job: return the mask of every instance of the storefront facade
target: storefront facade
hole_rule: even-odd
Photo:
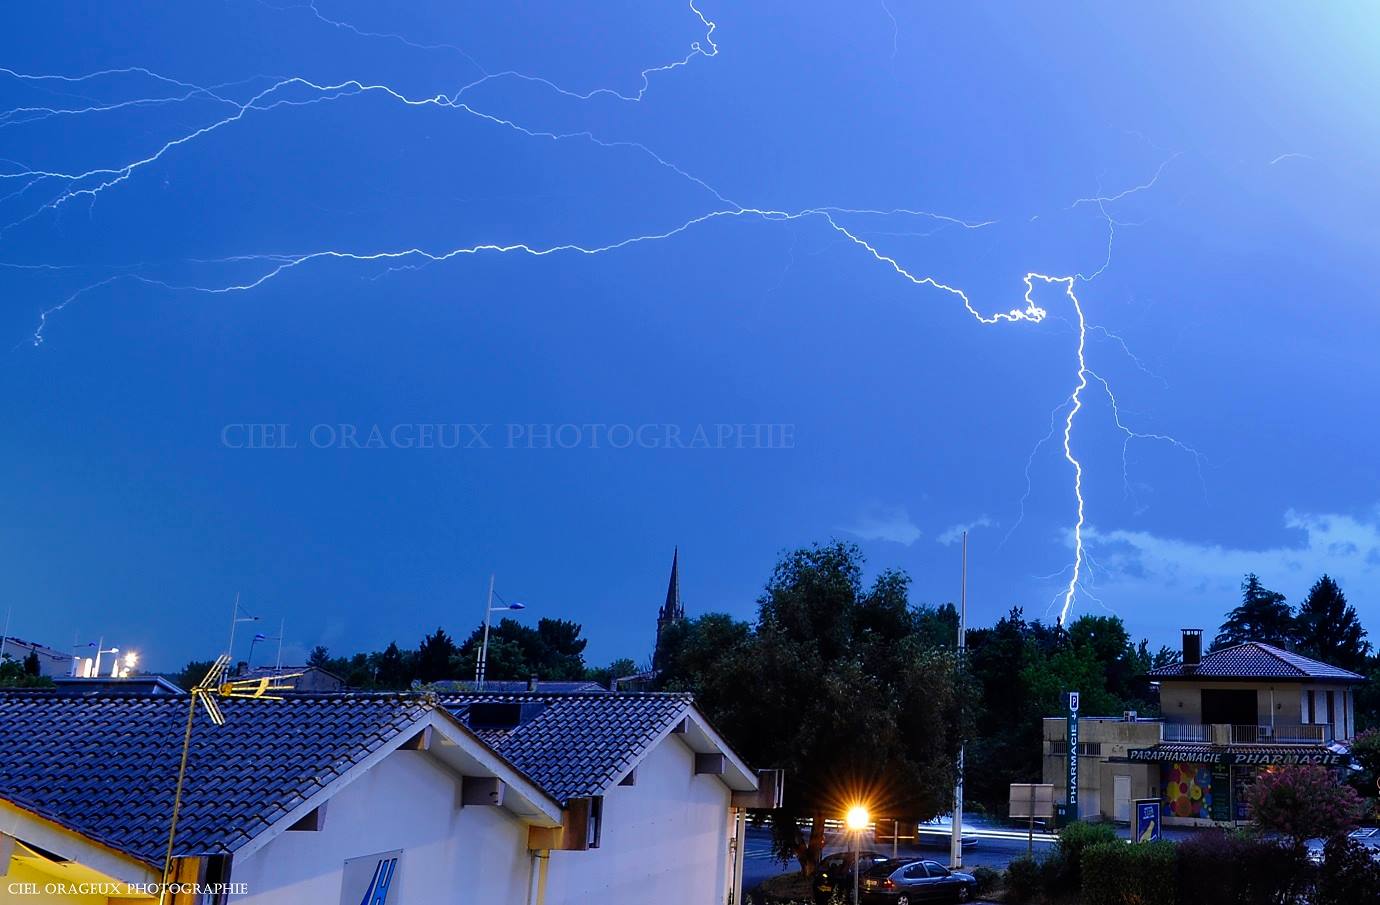
[[[1077,742],[1079,817],[1088,820],[1129,821],[1131,800],[1159,797],[1166,825],[1198,826],[1243,823],[1249,819],[1246,791],[1262,770],[1308,763],[1336,770],[1340,781],[1350,762],[1350,746],[1355,733],[1354,690],[1365,679],[1360,675],[1264,644],[1249,642],[1201,656],[1201,630],[1185,630],[1182,662],[1150,671],[1150,677],[1159,687],[1162,718],[1144,720],[1135,715],[1082,718]],[[1056,802],[1068,801],[1068,733],[1062,716],[1044,719],[1044,781],[1055,786]]]

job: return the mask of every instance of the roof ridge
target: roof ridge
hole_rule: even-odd
[[[1267,643],[1256,640],[1252,640],[1244,643],[1253,645],[1299,675],[1305,677],[1309,677],[1309,672],[1289,660],[1288,656],[1297,656],[1288,651]],[[1320,661],[1309,661],[1322,666],[1331,666]],[[1303,660],[1310,660],[1306,656]]]

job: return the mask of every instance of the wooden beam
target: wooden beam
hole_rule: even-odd
[[[462,781],[462,789],[461,800],[462,806],[502,806],[504,797],[505,783],[495,777],[477,777],[463,776]]]
[[[320,831],[324,828],[325,812],[329,802],[324,802],[309,812],[293,824],[287,828],[289,832],[294,831]]]
[[[423,751],[427,751],[431,749],[433,742],[433,730],[431,726],[426,726],[418,733],[400,746],[400,750]]]
[[[695,754],[694,775],[724,775],[726,759],[725,755],[720,753],[712,754]]]

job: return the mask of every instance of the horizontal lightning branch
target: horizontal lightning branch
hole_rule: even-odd
[[[913,286],[937,291],[959,303],[978,324],[1041,323],[1049,314],[1034,298],[1038,288],[1059,289],[1072,312],[1076,330],[1071,391],[1051,415],[1050,433],[1037,444],[1026,464],[1027,489],[1021,511],[1030,492],[1030,467],[1040,446],[1060,433],[1063,456],[1071,472],[1075,516],[1072,529],[1073,559],[1060,594],[1060,625],[1068,619],[1089,561],[1085,549],[1084,465],[1075,452],[1075,429],[1090,379],[1098,381],[1107,393],[1116,426],[1124,434],[1123,475],[1128,482],[1125,449],[1132,439],[1163,440],[1197,457],[1198,453],[1169,436],[1136,432],[1124,424],[1110,383],[1088,368],[1088,330],[1102,331],[1144,370],[1120,336],[1088,324],[1076,287],[1101,275],[1110,266],[1117,225],[1107,206],[1156,185],[1169,160],[1147,182],[1112,195],[1076,200],[1071,207],[1094,206],[1107,227],[1106,256],[1093,273],[1064,275],[1026,272],[1019,303],[1003,310],[982,311],[963,289],[930,275],[914,273],[852,223],[859,218],[919,217],[932,221],[939,228],[984,229],[996,221],[969,220],[912,208],[874,209],[830,205],[788,209],[741,205],[701,178],[640,142],[603,140],[590,131],[558,132],[522,124],[514,117],[480,109],[464,98],[481,85],[502,80],[536,84],[560,96],[588,103],[599,99],[638,103],[648,95],[655,77],[719,55],[713,36],[718,26],[690,2],[689,9],[703,30],[683,57],[638,70],[635,92],[602,87],[585,90],[567,88],[544,77],[514,70],[488,71],[463,49],[453,44],[416,42],[401,34],[369,31],[323,13],[313,1],[301,6],[269,7],[285,14],[298,10],[330,27],[366,39],[393,42],[418,51],[453,53],[463,58],[478,75],[451,93],[414,97],[387,85],[354,78],[324,83],[299,75],[280,77],[259,76],[204,87],[136,67],[104,70],[78,76],[31,74],[0,67],[0,76],[37,88],[91,89],[114,79],[143,78],[158,85],[150,96],[104,102],[83,98],[81,103],[30,105],[0,111],[0,129],[22,127],[53,118],[112,116],[129,110],[194,104],[213,105],[217,113],[205,123],[154,143],[138,157],[79,169],[0,161],[0,186],[13,186],[0,205],[20,205],[22,214],[0,228],[0,236],[79,198],[93,202],[186,146],[269,113],[369,96],[411,108],[435,108],[457,112],[491,126],[543,141],[583,141],[607,150],[635,153],[705,192],[714,206],[673,225],[648,231],[631,231],[616,240],[596,243],[573,240],[555,243],[478,243],[446,248],[401,247],[381,250],[328,248],[295,253],[246,254],[181,262],[206,268],[232,265],[250,272],[236,280],[167,280],[145,265],[111,268],[103,278],[83,286],[41,312],[30,342],[39,346],[53,317],[81,298],[124,280],[165,290],[219,295],[251,291],[310,265],[346,262],[383,265],[383,273],[482,255],[515,255],[537,258],[566,255],[598,256],[664,240],[723,221],[814,222]],[[1,263],[6,268],[62,270],[70,264]]]

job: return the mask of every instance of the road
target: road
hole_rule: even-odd
[[[968,826],[964,834],[975,841],[964,847],[963,862],[965,869],[981,865],[1003,870],[1009,862],[1027,852],[1027,838],[1025,834],[999,828]],[[796,862],[783,863],[775,859],[771,849],[771,835],[769,829],[748,827],[746,840],[743,889],[750,891],[770,877],[798,870]],[[945,837],[936,835],[931,842],[928,838],[921,846],[903,843],[896,848],[899,857],[928,858],[947,865],[949,861],[948,841]],[[830,834],[826,839],[825,854],[851,847],[851,840],[844,834]],[[1047,850],[1057,838],[1037,831],[1033,848],[1037,854]],[[864,848],[890,854],[890,844],[872,845],[864,843]]]

